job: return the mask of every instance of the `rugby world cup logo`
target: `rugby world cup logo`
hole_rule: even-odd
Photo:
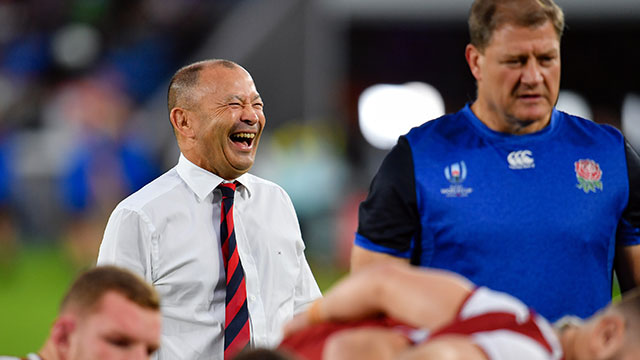
[[[574,163],[575,170],[578,183],[577,187],[581,189],[586,193],[593,191],[594,193],[598,190],[603,191],[603,185],[601,181],[602,175],[602,171],[599,166],[600,165],[593,160],[589,159],[580,159]]]
[[[449,198],[464,198],[468,196],[473,192],[473,189],[469,187],[465,187],[461,184],[463,183],[467,177],[467,167],[464,161],[460,161],[445,167],[444,172],[445,177],[450,184],[447,188],[440,189],[441,194],[442,194]]]
[[[465,179],[467,175],[467,169],[464,160],[460,162],[454,163],[449,166],[445,167],[445,176],[448,181],[453,184],[457,184],[462,183]]]

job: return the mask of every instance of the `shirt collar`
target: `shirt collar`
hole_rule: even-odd
[[[219,184],[227,181],[215,174],[196,165],[190,161],[181,153],[176,168],[179,175],[202,202]],[[252,191],[252,187],[250,175],[246,173],[235,179],[239,184],[236,191],[238,191],[243,198],[250,198]]]

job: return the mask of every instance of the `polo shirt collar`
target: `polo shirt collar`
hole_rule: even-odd
[[[199,167],[190,161],[181,153],[176,168],[179,175],[196,195],[200,201],[202,201],[215,190],[218,185],[224,182],[230,182],[209,171]],[[243,198],[250,198],[252,191],[252,186],[250,180],[250,176],[246,173],[235,179],[241,186],[237,186],[237,190]]]

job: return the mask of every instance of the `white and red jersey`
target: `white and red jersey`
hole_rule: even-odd
[[[460,308],[454,320],[444,327],[434,331],[413,327],[386,317],[380,317],[347,322],[328,322],[313,325],[287,337],[280,345],[280,349],[292,353],[305,360],[319,360],[323,358],[324,345],[330,336],[340,331],[359,328],[385,328],[401,333],[416,345],[421,344],[445,335],[468,335],[482,350],[489,360],[561,360],[563,355],[559,341],[554,331],[548,322],[515,297],[483,287],[478,287],[471,292]]]
[[[478,287],[469,296],[461,307],[454,321],[442,328],[430,333],[423,330],[413,330],[408,333],[409,337],[416,343],[428,341],[444,335],[467,335],[482,349],[490,360],[505,360],[509,359],[528,360],[562,360],[562,349],[558,339],[553,329],[546,319],[536,313],[516,298],[504,293],[491,290],[485,287]]]

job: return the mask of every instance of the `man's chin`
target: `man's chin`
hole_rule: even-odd
[[[238,162],[231,164],[230,165],[230,171],[236,174],[235,178],[246,173],[250,170],[253,164],[253,161],[250,162],[244,162],[238,163]]]
[[[529,123],[531,124],[536,123],[547,122],[550,117],[552,109],[548,107],[536,107],[532,108],[523,109],[514,113],[514,118],[518,119],[519,123]]]

